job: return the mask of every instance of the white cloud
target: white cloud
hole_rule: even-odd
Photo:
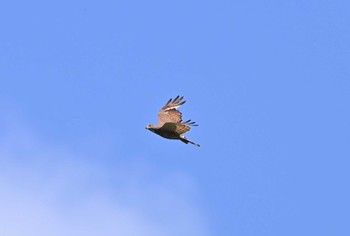
[[[17,236],[44,236],[109,235],[121,235],[125,236],[138,235],[168,235],[208,235],[205,220],[195,203],[196,194],[195,185],[188,175],[181,173],[163,173],[148,165],[121,164],[113,170],[84,159],[62,148],[56,148],[41,141],[22,128],[13,127],[0,138],[0,235]]]

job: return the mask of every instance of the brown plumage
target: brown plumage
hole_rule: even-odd
[[[173,99],[169,99],[168,101],[158,113],[158,125],[149,125],[145,128],[165,138],[170,139],[174,139],[179,140],[185,143],[190,143],[199,147],[200,145],[189,140],[182,135],[187,132],[191,129],[190,126],[198,126],[194,121],[188,120],[182,123],[182,113],[176,109],[186,102],[182,97],[178,96]]]

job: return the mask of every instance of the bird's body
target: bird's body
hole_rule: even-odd
[[[187,122],[182,122],[182,114],[177,108],[184,104],[187,101],[182,101],[183,97],[178,96],[174,99],[170,99],[165,105],[158,113],[158,125],[149,125],[145,128],[165,138],[170,139],[180,140],[185,143],[190,143],[199,147],[200,145],[193,142],[184,137],[183,134],[189,131],[191,126],[197,126],[196,122],[191,122],[191,120],[185,121]]]

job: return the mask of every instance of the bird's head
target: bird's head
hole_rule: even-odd
[[[151,131],[153,131],[154,125],[150,125],[152,124],[148,125],[147,124],[146,129],[147,129]]]

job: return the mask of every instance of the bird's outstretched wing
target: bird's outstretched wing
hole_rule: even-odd
[[[182,114],[177,108],[184,104],[187,101],[183,100],[183,96],[178,96],[173,99],[169,99],[169,100],[164,106],[158,113],[158,126],[162,126],[166,123],[178,123],[182,121]]]

